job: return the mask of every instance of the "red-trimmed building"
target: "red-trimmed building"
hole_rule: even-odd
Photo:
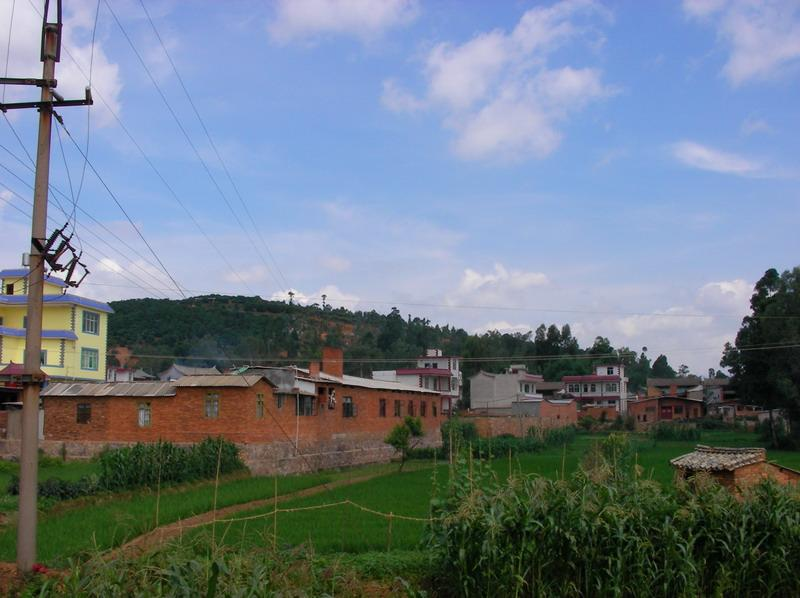
[[[462,397],[462,389],[463,383],[460,368],[460,357],[443,355],[441,349],[428,349],[425,356],[418,357],[415,367],[392,370],[373,371],[372,375],[373,379],[382,381],[395,382],[439,392],[442,396],[442,412],[449,415],[456,404]]]
[[[596,366],[594,374],[585,375],[572,375],[561,377],[566,396],[576,398],[581,408],[594,407],[612,409],[616,412],[625,414],[627,410],[627,402],[628,380],[624,372],[624,364],[605,364]]]

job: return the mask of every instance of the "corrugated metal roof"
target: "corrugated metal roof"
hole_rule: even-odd
[[[103,383],[91,382],[73,383],[69,382],[49,384],[40,394],[47,397],[68,397],[72,396],[89,397],[111,397],[122,396],[145,397],[159,397],[174,396],[176,392],[173,382],[107,382]]]
[[[746,465],[766,461],[766,450],[762,448],[737,448],[713,447],[702,445],[697,445],[696,450],[671,460],[671,464],[679,468],[695,471],[732,471]]]
[[[215,366],[209,367],[199,367],[177,364],[173,364],[174,369],[186,376],[189,375],[218,375],[222,373]],[[169,371],[168,369],[165,373]]]
[[[258,374],[229,375],[221,374],[216,375],[192,375],[184,376],[176,381],[172,381],[171,384],[178,387],[251,387],[263,378],[268,384],[272,384],[265,376]]]
[[[440,392],[395,382],[377,380],[347,375],[340,378],[323,372],[319,372],[318,380],[338,383],[349,386],[374,389],[379,390],[393,390],[398,391],[440,395]],[[308,369],[297,368],[297,371],[309,375]]]

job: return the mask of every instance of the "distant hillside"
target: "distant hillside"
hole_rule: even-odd
[[[598,337],[589,348],[581,348],[567,326],[543,325],[529,334],[489,332],[481,335],[469,334],[462,329],[431,324],[427,319],[402,315],[395,307],[387,314],[297,305],[251,297],[210,295],[181,300],[137,299],[113,302],[114,313],[109,323],[109,348],[126,347],[139,359],[138,365],[154,373],[163,370],[173,361],[196,365],[226,367],[277,358],[299,363],[319,357],[323,344],[344,348],[347,373],[368,376],[373,369],[389,369],[408,365],[409,359],[422,354],[426,348],[441,348],[445,353],[476,360],[464,362],[462,369],[466,378],[480,370],[499,371],[521,358],[539,358],[527,361],[530,371],[543,374],[546,379],[556,380],[567,374],[588,373],[595,362],[608,361],[608,357],[598,357],[617,352],[605,338]],[[631,355],[627,348],[620,347],[633,387],[641,385],[650,371],[650,362],[645,355]]]

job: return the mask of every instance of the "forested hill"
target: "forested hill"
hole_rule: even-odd
[[[270,358],[282,358],[300,363],[319,357],[323,344],[344,347],[347,373],[368,376],[372,370],[409,366],[409,359],[422,355],[425,348],[440,348],[447,354],[487,361],[464,361],[462,368],[465,378],[480,370],[499,371],[524,357],[530,371],[543,374],[547,380],[559,380],[562,375],[591,372],[593,363],[609,361],[609,354],[619,354],[627,365],[632,387],[642,385],[649,374],[666,377],[676,375],[663,356],[656,359],[652,368],[646,354],[634,355],[625,347],[613,348],[605,338],[598,337],[582,348],[572,335],[569,326],[542,325],[528,334],[490,332],[479,335],[467,333],[464,329],[435,325],[425,318],[402,315],[395,307],[387,314],[327,307],[294,305],[252,297],[209,295],[182,300],[136,299],[113,302],[114,313],[109,324],[109,348],[126,347],[140,358],[138,365],[153,373],[163,370],[174,361],[190,365],[216,365],[220,367],[262,362]]]

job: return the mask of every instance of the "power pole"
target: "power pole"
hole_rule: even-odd
[[[48,249],[46,232],[51,132],[54,106],[67,106],[88,105],[92,103],[89,90],[85,100],[64,100],[56,92],[55,65],[60,59],[62,19],[61,14],[61,0],[56,0],[56,22],[48,22],[49,0],[45,0],[44,5],[41,52],[43,67],[42,79],[0,78],[0,84],[33,85],[41,88],[40,102],[23,102],[11,104],[0,104],[0,110],[27,108],[37,108],[40,112],[35,176],[28,286],[26,340],[24,359],[22,429],[20,460],[19,505],[17,546],[17,568],[22,573],[29,573],[36,561],[37,495],[38,491],[38,435],[40,388],[45,376],[41,369],[41,348],[44,272]]]

